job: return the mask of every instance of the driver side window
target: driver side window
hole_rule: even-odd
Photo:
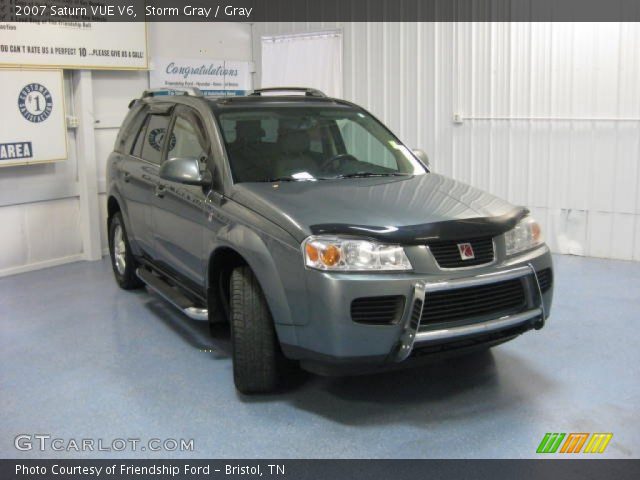
[[[396,160],[389,150],[376,138],[364,129],[361,125],[354,121],[349,119],[340,119],[336,121],[347,154],[352,155],[362,162],[396,170],[399,168]]]
[[[169,144],[167,158],[179,157],[184,158],[196,158],[204,163],[209,156],[209,143],[207,140],[206,130],[199,116],[191,112],[179,112],[176,117],[170,141],[173,145]]]

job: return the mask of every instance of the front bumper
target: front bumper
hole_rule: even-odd
[[[454,280],[433,282],[421,281],[415,284],[409,313],[403,322],[404,327],[396,349],[391,355],[392,360],[397,361],[406,360],[412,352],[415,345],[421,345],[439,343],[450,341],[463,337],[482,335],[497,331],[510,329],[529,324],[542,328],[546,319],[545,305],[535,268],[530,264],[521,266]],[[432,329],[421,331],[420,327],[424,305],[429,301],[429,294],[438,291],[446,291],[459,289],[505,281],[513,279],[520,279],[526,282],[527,306],[524,311],[496,318],[471,323],[464,325]]]
[[[542,293],[536,272],[553,267],[548,247],[544,246],[517,258],[495,263],[490,266],[458,271],[434,271],[400,274],[342,274],[308,271],[307,285],[309,305],[309,318],[305,324],[282,328],[294,328],[295,332],[288,332],[287,338],[295,338],[295,342],[281,345],[286,356],[299,360],[305,368],[323,373],[332,373],[325,370],[359,370],[362,366],[366,370],[402,366],[427,354],[464,350],[501,343],[533,328],[542,328],[549,314],[552,300],[552,288]],[[526,308],[513,314],[490,318],[473,318],[467,321],[421,326],[422,310],[433,293],[511,280],[522,279],[526,297]],[[401,320],[391,325],[367,325],[351,321],[350,306],[353,299],[379,295],[402,295],[406,299]]]

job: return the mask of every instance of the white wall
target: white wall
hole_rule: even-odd
[[[436,169],[530,207],[543,224],[555,251],[640,260],[640,86],[640,24],[579,24],[289,23],[245,24],[161,23],[149,25],[149,45],[151,53],[254,61],[260,67],[260,36],[340,28],[344,33],[344,95],[380,116],[407,144],[427,150]],[[92,105],[77,101],[80,71],[65,72],[67,113],[94,127],[93,153],[79,152],[78,130],[69,130],[69,159],[62,163],[0,168],[0,276],[89,257],[87,243],[96,238],[88,223],[101,230],[100,249],[106,248],[104,166],[129,101],[148,85],[147,73],[95,71],[81,77],[84,86],[91,89]],[[527,117],[580,118],[609,118],[604,121],[531,120]],[[475,117],[500,117],[504,119],[452,121],[454,113]],[[100,195],[96,208],[92,208],[92,195]],[[85,173],[94,169],[96,175],[87,181]],[[254,85],[260,85],[258,71]]]
[[[388,124],[408,145],[422,148],[429,153],[436,170],[485,189],[519,204],[529,206],[543,225],[553,251],[603,257],[640,260],[640,24],[626,23],[587,24],[539,23],[257,23],[253,25],[254,64],[260,69],[260,36],[341,28],[344,33],[344,97],[366,107]],[[469,118],[458,124],[453,122],[454,114]],[[259,70],[254,85],[260,86]]]
[[[217,22],[213,23],[163,22],[149,23],[149,48],[151,53],[163,57],[206,58],[246,61],[251,61],[252,54],[251,35],[251,25],[244,23],[229,23]]]
[[[69,157],[67,161],[44,165],[5,167],[0,170],[0,235],[3,247],[0,251],[0,276],[7,275],[82,259],[94,259],[107,250],[105,180],[106,160],[113,147],[119,126],[126,113],[128,102],[148,87],[148,73],[125,71],[65,71],[65,90],[67,115],[76,115],[81,123],[80,129],[69,129]],[[158,23],[149,25],[149,54],[173,55],[191,58],[207,58],[251,61],[251,25],[237,23]]]

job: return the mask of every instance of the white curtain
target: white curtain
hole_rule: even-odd
[[[342,33],[333,31],[294,35],[285,35],[262,37],[262,76],[261,83],[262,87],[291,86],[316,88],[333,97],[342,98],[343,90],[342,61]]]

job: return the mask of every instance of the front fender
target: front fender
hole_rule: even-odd
[[[231,248],[243,257],[252,270],[259,282],[264,293],[273,317],[276,324],[287,325],[300,325],[306,323],[307,319],[306,284],[304,278],[304,269],[300,250],[282,241],[265,234],[261,234],[245,226],[236,224],[228,227],[224,227],[219,231],[210,251],[223,247]]]

